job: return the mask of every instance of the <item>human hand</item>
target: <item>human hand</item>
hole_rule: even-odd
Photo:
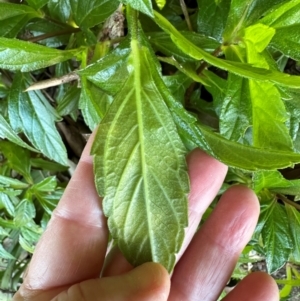
[[[118,249],[114,249],[105,259],[108,237],[106,221],[101,209],[101,203],[95,189],[92,162],[92,158],[89,154],[92,141],[91,137],[86,147],[77,168],[36,249],[20,290],[14,296],[13,301],[118,301],[126,300],[135,301],[209,301],[216,300],[229,279],[241,252],[253,233],[259,213],[259,205],[255,194],[247,188],[242,186],[233,187],[226,191],[216,208],[198,232],[194,235],[202,215],[217,193],[225,177],[227,167],[199,150],[193,151],[188,157],[188,162],[191,190],[189,197],[189,223],[184,243],[171,279],[166,270],[158,263],[149,263],[133,268],[124,258]],[[271,277],[264,273],[252,273],[239,283],[223,300],[230,301],[279,301],[277,285]],[[104,277],[98,278],[102,269]]]

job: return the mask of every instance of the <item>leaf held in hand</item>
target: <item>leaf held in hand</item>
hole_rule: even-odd
[[[149,53],[146,48],[139,48],[133,40],[129,64],[130,74],[125,84],[115,98],[99,127],[92,150],[94,157],[94,165],[96,176],[96,184],[99,194],[104,196],[103,207],[105,213],[108,217],[108,224],[113,237],[126,258],[133,264],[137,265],[149,261],[159,262],[171,271],[175,262],[175,255],[181,246],[184,235],[184,229],[187,225],[187,205],[188,179],[186,171],[185,150],[176,130],[173,120],[160,92],[153,81],[148,60]]]

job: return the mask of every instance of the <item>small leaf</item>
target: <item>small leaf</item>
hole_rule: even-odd
[[[295,262],[300,262],[300,213],[292,206],[288,204],[285,204],[286,211],[287,213],[291,231],[292,235],[293,243],[294,245],[292,253],[292,257]]]
[[[265,170],[284,168],[289,166],[293,166],[293,164],[300,162],[300,154],[297,154],[291,151],[283,151],[268,149],[264,149],[247,146],[226,139],[205,127],[199,126],[202,136],[203,134],[204,141],[200,141],[194,140],[195,145],[200,147],[207,144],[212,151],[212,154],[221,161],[230,166],[248,170],[267,169]]]
[[[74,113],[78,111],[78,106],[80,94],[80,90],[77,86],[73,86],[71,85],[65,92],[62,99],[58,100],[57,98],[58,104],[56,110],[59,115],[62,116],[68,115]]]
[[[6,141],[0,141],[0,149],[3,154],[8,161],[8,165],[13,169],[19,173],[24,176],[24,177],[28,183],[31,183],[32,181],[30,173],[30,153],[29,151],[18,146],[10,142]]]
[[[159,8],[159,9],[163,9],[166,4],[166,0],[155,0],[156,3]]]
[[[292,243],[290,230],[288,217],[284,207],[274,200],[271,200],[268,205],[268,209],[264,213],[264,225],[261,233],[265,250],[267,269],[269,273],[273,273],[280,268],[287,262],[291,252],[292,247]]]
[[[194,62],[195,60],[178,48],[172,41],[169,34],[159,31],[161,32],[153,32],[147,33],[148,39],[155,51],[159,51],[168,56],[173,56],[181,62],[191,61]],[[211,37],[200,34],[194,32],[186,31],[180,31],[181,34],[194,44],[208,52],[212,52],[221,45],[221,44]]]
[[[36,213],[35,207],[31,201],[26,199],[24,199],[18,204],[15,210],[15,214],[14,221],[17,227],[21,227],[24,226],[31,220],[35,217]]]
[[[276,30],[274,28],[261,24],[256,24],[251,26],[250,26],[245,29],[244,38],[245,39],[250,42],[254,45],[256,51],[260,53],[261,52],[267,47],[275,34]]]
[[[46,5],[48,2],[48,0],[26,0],[27,3],[32,7],[36,9],[39,9]]]
[[[0,258],[10,260],[14,260],[15,258],[15,257],[5,250],[3,246],[2,245],[1,243],[0,245]]]
[[[121,88],[128,77],[128,71],[126,65],[126,61],[130,52],[129,47],[124,49],[117,49],[104,57],[95,63],[90,65],[84,69],[79,70],[78,73],[81,77],[85,77],[94,84],[102,90],[107,93],[111,95],[115,95]]]
[[[13,130],[9,124],[7,122],[1,114],[0,117],[0,137],[3,139],[7,139],[16,144],[23,147],[36,152],[36,150],[23,141]]]
[[[277,29],[278,28],[284,27],[292,25],[299,24],[300,12],[300,1],[298,0],[293,0],[291,1],[280,1],[284,3],[283,4],[279,6],[276,7],[276,9],[271,9],[259,22],[267,25]]]
[[[19,32],[26,24],[30,19],[37,18],[41,18],[43,14],[26,5],[15,4],[11,3],[5,3],[1,2],[0,5],[0,37],[6,37],[11,38],[15,37]]]
[[[287,2],[284,0],[266,0],[262,1],[258,0],[232,0],[231,3],[230,10],[227,23],[225,28],[223,37],[226,42],[240,37],[242,34],[244,28],[251,25],[258,20],[269,10],[273,7],[281,3]]]
[[[54,176],[50,177],[45,178],[43,181],[42,181],[33,185],[30,189],[34,192],[50,192],[54,191],[57,185],[56,177]]]
[[[20,180],[9,177],[8,177],[1,175],[0,176],[0,183],[6,187],[10,187],[16,189],[24,189],[28,187],[28,184],[21,181]]]
[[[68,34],[63,35],[51,36],[53,32],[57,32],[59,33],[68,30],[72,30],[72,28],[68,26],[64,26],[63,24],[59,24],[42,19],[43,20],[37,20],[39,21],[29,23],[25,28],[32,36],[32,38],[47,34],[49,34],[49,38],[43,39],[37,42],[40,44],[51,48],[56,48],[60,47],[64,45],[67,45],[70,38],[70,33]]]
[[[15,214],[15,210],[14,205],[10,199],[8,195],[3,192],[0,192],[0,207],[5,208],[5,209],[12,218]]]
[[[287,74],[272,70],[254,67],[249,64],[242,63],[233,61],[225,60],[218,58],[206,52],[198,47],[192,43],[179,33],[171,23],[161,15],[157,12],[155,12],[155,21],[162,29],[170,34],[173,41],[178,47],[187,54],[195,59],[200,60],[204,60],[210,64],[224,70],[226,70],[243,77],[259,80],[266,81],[271,81],[278,84],[290,87],[300,88],[300,77],[296,76],[292,76]]]
[[[57,118],[56,114],[40,91],[23,92],[26,86],[29,86],[28,76],[19,73],[15,75],[8,101],[8,107],[10,121],[14,129],[23,131],[33,145],[49,158],[63,165],[68,165],[66,149],[56,128],[54,123]]]
[[[299,195],[300,193],[300,180],[289,180],[285,179],[279,171],[259,171],[254,173],[253,178],[253,188],[257,193],[261,191],[262,189],[266,188],[270,190],[275,192],[280,193],[291,195]]]
[[[60,21],[63,23],[67,23],[70,21],[71,11],[70,0],[48,0],[48,6],[49,12],[51,17]]]
[[[153,12],[152,1],[150,0],[120,0],[124,3],[129,5],[133,8],[149,16],[153,17]],[[161,1],[163,0],[158,0]]]
[[[222,37],[224,29],[226,24],[231,2],[231,0],[214,1],[208,0],[198,0],[198,7],[199,7],[197,15],[197,31],[204,34],[206,36],[211,37],[215,39],[220,42],[222,42]]]
[[[242,78],[236,75],[230,73],[228,76],[227,88],[224,92],[224,97],[221,109],[219,121],[220,130],[220,134],[229,140],[230,140],[242,143],[246,141],[246,134],[247,130],[251,127],[252,123],[252,114],[251,97],[248,83],[247,79]]]
[[[119,4],[118,1],[104,0],[73,0],[69,1],[71,6],[73,17],[78,26],[85,29],[93,27],[98,24],[102,22],[107,18],[117,9]]]
[[[0,68],[12,70],[19,70],[23,72],[31,71],[47,67],[67,60],[72,58],[80,53],[81,49],[65,50],[64,51],[46,47],[41,45],[35,44],[28,42],[15,39],[9,39],[0,37]]]
[[[85,121],[91,130],[94,130],[104,116],[112,101],[112,97],[98,88],[94,84],[87,80],[82,77],[81,80],[81,84],[82,88],[79,103],[79,107],[81,110]]]
[[[150,62],[151,56],[147,48],[137,46],[137,42],[133,39],[129,65],[130,74],[125,84],[115,98],[99,127],[92,150],[96,175],[96,184],[99,194],[104,196],[103,205],[104,212],[108,217],[108,224],[113,237],[117,242],[119,247],[129,261],[135,265],[150,261],[160,262],[171,272],[175,262],[175,255],[181,246],[184,235],[184,228],[187,224],[187,204],[188,180],[186,170],[185,151],[167,107],[164,102],[161,94],[152,79],[151,71],[153,66]]]

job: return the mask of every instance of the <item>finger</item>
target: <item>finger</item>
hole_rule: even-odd
[[[154,263],[146,263],[124,275],[120,276],[94,279],[79,283],[72,286],[67,290],[63,292],[50,301],[118,301],[128,300],[135,301],[166,301],[169,295],[170,283],[170,279],[168,273],[161,265]]]
[[[243,186],[235,186],[226,191],[215,209],[208,219],[195,236],[184,255],[176,267],[172,279],[172,286],[169,300],[175,301],[184,300],[216,300],[225,285],[230,277],[238,259],[239,255],[251,237],[258,219],[259,211],[259,205],[255,194],[249,189]]]
[[[91,137],[88,142],[75,172],[57,208],[54,212],[46,230],[37,246],[22,286],[14,300],[21,300],[30,294],[30,300],[37,300],[36,296],[37,294],[40,301],[42,297],[41,292],[53,290],[57,295],[57,288],[73,284],[99,275],[102,267],[107,245],[107,232],[106,221],[100,205],[100,200],[94,186],[94,181],[92,161],[92,157],[89,155],[93,137]]]
[[[176,256],[178,261],[193,237],[201,219],[202,215],[217,194],[224,180],[227,170],[226,166],[199,149],[196,149],[190,153],[187,159],[190,181],[189,208],[189,224],[186,230],[185,238],[180,253]],[[112,276],[120,274],[132,268],[120,252],[113,248],[113,254],[110,254],[108,261],[105,265],[103,275],[108,276]]]
[[[268,274],[260,272],[256,272],[249,275],[240,282],[222,301],[241,301],[239,300],[248,301],[279,301],[279,293],[277,285],[275,281]]]

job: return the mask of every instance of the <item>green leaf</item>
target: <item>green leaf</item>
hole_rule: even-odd
[[[286,0],[266,0],[262,1],[258,0],[232,0],[230,10],[228,17],[228,21],[223,35],[225,42],[233,41],[238,38],[242,36],[244,27],[251,25],[262,17],[264,13],[273,7],[281,3],[286,2]]]
[[[159,51],[168,56],[173,56],[180,61],[196,61],[192,58],[187,54],[186,54],[175,45],[172,41],[169,34],[162,32],[147,32],[147,36],[151,44],[155,51]],[[203,49],[208,52],[213,52],[221,44],[211,37],[200,34],[194,32],[186,31],[179,32],[184,36],[190,41],[199,47]]]
[[[36,213],[35,207],[33,203],[30,200],[24,199],[16,206],[15,210],[15,214],[14,221],[17,227],[21,227],[24,226],[31,220],[35,217]]]
[[[17,179],[0,175],[0,183],[6,187],[10,187],[16,189],[24,189],[28,187],[28,184],[21,181]]]
[[[96,184],[99,194],[104,196],[103,205],[104,212],[108,217],[108,224],[113,237],[129,262],[135,265],[150,261],[159,262],[171,271],[175,262],[175,255],[181,246],[184,236],[184,228],[187,224],[187,203],[188,181],[186,170],[185,151],[159,89],[153,81],[151,71],[154,67],[151,63],[151,55],[147,48],[138,46],[137,41],[133,39],[129,65],[130,74],[125,84],[115,98],[99,127],[92,150],[96,175]]]
[[[46,47],[41,45],[35,44],[28,42],[15,39],[9,39],[0,37],[0,68],[12,70],[19,70],[23,72],[31,71],[47,67],[67,60],[72,58],[80,53],[81,49],[65,50],[64,51]]]
[[[245,142],[246,138],[247,130],[251,127],[252,123],[252,115],[251,98],[249,88],[248,80],[240,77],[236,75],[230,73],[228,77],[228,84],[225,93],[220,114],[219,123],[220,130],[220,134],[229,140],[230,140],[242,143]]]
[[[245,29],[244,38],[244,39],[253,44],[255,50],[259,53],[261,53],[269,44],[276,32],[274,28],[264,25],[259,23],[248,27]]]
[[[58,0],[60,1],[54,0],[49,0],[48,2],[48,6],[49,12],[51,17],[60,21],[63,23],[67,23],[70,21],[71,11],[70,0]]]
[[[224,163],[230,166],[248,170],[266,169],[266,170],[282,168],[293,166],[293,164],[300,162],[300,155],[292,152],[257,148],[240,144],[226,139],[218,134],[213,132],[206,127],[200,126],[200,131],[205,141],[201,141],[198,137],[194,139],[195,146],[203,147],[203,145],[207,145],[212,150],[211,154]]]
[[[271,11],[259,21],[262,23],[272,27],[276,29],[276,33],[270,44],[271,47],[283,53],[287,56],[292,58],[295,60],[300,60],[300,50],[299,52],[300,42],[299,43],[300,36],[299,32],[300,28],[300,24],[299,20],[300,16],[300,0],[294,0],[292,1],[288,1],[279,7]]]
[[[78,108],[79,99],[81,90],[75,85],[71,85],[65,92],[62,98],[58,101],[58,105],[56,109],[57,113],[61,116],[63,116],[71,114],[77,112]]]
[[[283,4],[279,6],[278,5],[275,9],[271,9],[259,22],[267,25],[277,29],[278,28],[284,27],[292,25],[299,24],[300,12],[300,1],[298,0],[292,0],[290,1],[279,1],[284,3]]]
[[[188,40],[178,32],[172,24],[161,15],[155,11],[155,21],[162,29],[170,34],[173,41],[178,47],[187,54],[195,59],[200,60],[204,60],[210,64],[224,70],[226,70],[243,77],[259,80],[266,81],[271,81],[278,84],[290,87],[300,88],[300,77],[296,76],[293,76],[276,71],[260,68],[254,67],[249,64],[242,63],[233,61],[225,60],[218,58],[206,52],[195,45]]]
[[[272,83],[253,80],[249,80],[249,92],[251,100],[252,120],[253,128],[252,126],[253,145],[257,147],[278,149],[283,150],[291,150],[293,147],[291,138],[289,135],[289,131],[286,125],[289,117],[284,104],[281,98],[281,95],[276,86]],[[255,66],[270,69],[266,56],[263,52],[274,35],[274,29],[261,24],[256,24],[245,29],[244,40],[246,46],[247,58],[248,63],[255,65]],[[266,101],[267,98],[273,101]]]
[[[71,9],[73,14],[73,17],[78,26],[85,29],[93,27],[98,24],[102,22],[107,18],[117,9],[119,4],[118,1],[104,0],[70,0]]]
[[[284,178],[280,172],[276,171],[259,171],[254,173],[253,178],[252,186],[256,193],[260,192],[262,189],[266,188],[270,190],[275,192],[280,193],[291,195],[299,195],[300,193],[300,180],[288,180]]]
[[[27,3],[32,7],[36,9],[39,9],[46,5],[48,2],[48,0],[26,0]]]
[[[153,12],[152,1],[150,0],[121,0],[121,2],[122,2],[129,5],[133,8],[151,17],[153,17]]]
[[[79,104],[79,108],[80,108],[85,121],[91,130],[94,130],[101,120],[107,111],[112,101],[112,97],[106,93],[102,91],[96,86],[92,83],[82,77],[81,80],[81,88],[82,86]]]
[[[85,77],[94,84],[102,90],[107,93],[111,95],[115,95],[122,87],[124,83],[128,77],[128,71],[126,65],[126,61],[130,52],[129,47],[124,49],[117,49],[95,63],[90,65],[84,69],[79,70],[78,73],[81,77]]]
[[[10,260],[14,260],[15,258],[15,257],[6,251],[2,245],[1,243],[0,246],[0,258]]]
[[[222,43],[222,37],[224,29],[226,24],[231,2],[230,0],[223,0],[218,2],[209,0],[197,0],[199,9],[197,16],[197,31],[204,34],[205,36],[212,37]]]
[[[5,208],[5,209],[12,218],[15,214],[15,209],[14,205],[7,194],[3,192],[0,191],[0,208]]]
[[[36,150],[23,141],[13,130],[6,120],[4,118],[1,114],[0,117],[0,138],[5,139],[7,139],[16,144],[23,147],[36,152]]]
[[[293,248],[292,255],[291,255],[294,261],[299,263],[300,261],[300,214],[295,207],[292,206],[288,204],[285,204],[285,207],[287,214],[290,226],[290,229],[292,234],[292,238],[294,246]]]
[[[46,178],[42,181],[38,183],[33,185],[31,188],[32,191],[35,192],[49,192],[54,191],[57,185],[56,177],[55,176],[51,176]]]
[[[19,173],[24,176],[24,177],[28,183],[31,183],[32,181],[30,173],[30,155],[29,151],[18,146],[10,142],[6,141],[0,141],[0,149],[3,154],[8,161],[8,165],[13,169]]]
[[[49,171],[58,172],[65,171],[69,168],[66,166],[64,166],[57,163],[45,160],[41,158],[31,158],[30,162],[32,167],[41,169]]]
[[[292,141],[287,127],[285,124],[288,118],[284,104],[281,99],[281,96],[277,88],[272,83],[249,80],[249,86],[252,104],[253,134],[253,145],[262,148],[271,148],[283,150],[292,150]],[[269,99],[273,101],[265,101]]]
[[[43,39],[37,42],[40,44],[52,48],[57,48],[68,44],[70,37],[70,33],[67,33],[63,35],[60,35],[59,33],[70,30],[71,32],[72,28],[70,27],[64,26],[63,24],[59,24],[52,22],[51,21],[42,19],[44,20],[37,20],[39,21],[29,23],[25,28],[28,33],[29,34],[33,37],[41,36],[42,35],[49,34],[49,38]],[[54,36],[53,35],[52,37],[53,33],[58,33],[58,35]]]
[[[269,273],[273,273],[280,268],[287,262],[291,252],[292,246],[291,234],[289,224],[289,222],[286,211],[283,206],[279,204],[276,200],[268,201],[268,208],[264,211],[263,215],[264,225],[261,233],[265,251],[266,259],[267,269]]]
[[[187,76],[194,80],[194,81],[202,84],[206,86],[210,86],[212,84],[209,79],[210,78],[206,78],[205,75],[202,74],[198,75],[195,69],[196,69],[196,66],[192,64],[187,63],[183,63],[181,64],[173,57],[168,58],[166,57],[160,57],[159,60],[163,62],[167,63],[176,67],[176,68]]]
[[[48,102],[40,91],[35,91],[23,92],[26,86],[29,85],[28,76],[19,73],[15,75],[8,101],[9,108],[9,116],[12,127],[16,130],[22,130],[28,138],[32,144],[46,156],[55,161],[63,165],[68,165],[66,150],[60,136],[55,127],[55,122],[57,117]]]
[[[155,0],[155,2],[159,8],[159,9],[163,9],[166,4],[166,0]]]
[[[12,38],[16,36],[19,32],[26,24],[30,19],[37,18],[41,18],[43,14],[26,5],[15,4],[9,3],[5,3],[1,2],[0,5],[0,36],[5,37]]]

